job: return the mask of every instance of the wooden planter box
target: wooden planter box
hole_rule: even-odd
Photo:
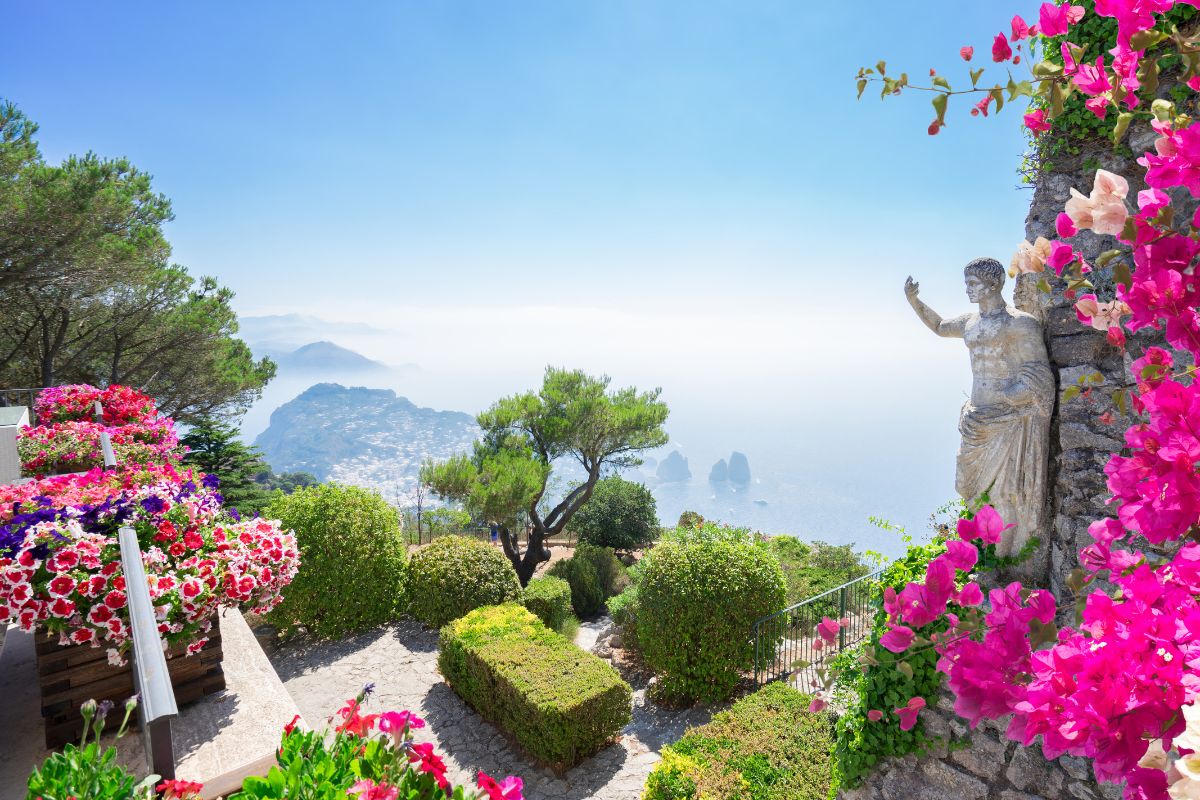
[[[35,636],[36,658],[41,697],[41,711],[44,721],[46,747],[58,748],[70,742],[77,742],[82,732],[81,705],[89,699],[113,701],[115,707],[106,720],[106,729],[115,729],[124,717],[124,703],[134,692],[131,666],[115,667],[108,663],[106,649],[80,645],[60,646],[57,637],[38,632]],[[166,652],[167,665],[178,705],[182,706],[225,688],[225,680],[221,664],[222,652],[219,626],[215,619],[209,640],[201,651],[188,657],[182,645]]]

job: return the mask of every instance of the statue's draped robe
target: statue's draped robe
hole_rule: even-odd
[[[1016,529],[1006,532],[996,551],[1001,557],[1014,555],[1042,528],[1047,481],[1049,428],[1055,393],[1054,377],[1047,363],[1034,361],[1020,365],[1014,379],[1014,389],[1022,404],[1017,405],[1000,404],[977,408],[969,400],[963,407],[959,423],[961,443],[957,458],[956,491],[969,502],[987,492],[990,501],[1006,523],[1016,523]]]

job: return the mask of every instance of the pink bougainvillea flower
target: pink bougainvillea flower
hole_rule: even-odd
[[[1012,523],[1005,524],[996,510],[989,504],[981,507],[971,519],[959,519],[957,523],[957,532],[964,541],[969,541],[979,538],[986,544],[994,544],[999,543],[1003,532],[1016,526]]]
[[[957,569],[968,573],[977,563],[978,551],[973,545],[961,540],[951,540],[946,543],[948,561]]]
[[[1068,244],[1059,240],[1051,241],[1050,248],[1050,254],[1046,261],[1046,265],[1055,271],[1056,274],[1061,275],[1066,266],[1079,259],[1079,254]]]
[[[1092,191],[1089,196],[1084,196],[1077,189],[1071,188],[1071,197],[1066,203],[1065,212],[1071,219],[1077,229],[1084,230],[1089,229],[1101,235],[1118,235],[1122,233],[1129,214],[1125,202],[1129,189],[1128,181],[1123,177],[1102,169],[1097,171]]]
[[[1048,37],[1058,36],[1067,33],[1069,25],[1076,24],[1082,19],[1084,11],[1082,6],[1059,5],[1054,2],[1047,2],[1042,5],[1039,12],[1039,20],[1038,27],[1041,35]]]
[[[1085,94],[1093,97],[1111,91],[1112,87],[1110,79],[1105,67],[1105,60],[1103,56],[1098,56],[1095,65],[1087,63],[1080,64],[1072,80],[1075,86]]]
[[[1030,35],[1030,30],[1028,24],[1018,15],[1013,17],[1011,24],[1011,37],[1012,41],[1020,41],[1026,38]]]
[[[964,585],[959,592],[957,601],[960,605],[967,606],[976,606],[982,604],[984,599],[981,588],[975,582],[971,582]]]
[[[1077,317],[1082,324],[1089,325],[1097,330],[1106,331],[1115,326],[1119,326],[1121,317],[1130,313],[1129,305],[1118,299],[1110,302],[1099,302],[1095,294],[1087,294],[1080,297],[1075,306]]]
[[[1072,219],[1069,214],[1062,212],[1056,217],[1056,232],[1060,238],[1069,238],[1077,235],[1078,231]]]
[[[1095,11],[1097,15],[1116,19],[1118,24],[1118,41],[1127,46],[1131,36],[1139,32],[1152,28],[1156,23],[1155,15],[1169,11],[1175,5],[1174,0],[1096,0]]]
[[[992,48],[992,57],[994,62],[1001,63],[1009,60],[1013,57],[1013,52],[1005,34],[1002,32],[996,35]]]
[[[1051,126],[1047,119],[1046,112],[1042,109],[1038,109],[1024,114],[1024,122],[1026,127],[1035,134],[1039,134],[1050,130]]]
[[[915,697],[910,700],[906,706],[893,710],[900,717],[900,726],[901,730],[906,731],[911,730],[916,724],[919,711],[925,707],[926,703],[924,699],[920,697]]]
[[[973,106],[971,112],[972,116],[978,116],[981,112],[984,117],[988,117],[989,108],[994,99],[991,94],[987,95]]]
[[[1024,273],[1036,273],[1044,271],[1045,264],[1051,253],[1051,242],[1043,237],[1038,237],[1033,244],[1023,240],[1014,254],[1008,271],[1011,276]]]
[[[910,647],[915,636],[914,632],[911,628],[901,625],[897,625],[892,628],[880,638],[880,644],[888,650],[894,653],[902,653]]]
[[[819,635],[826,641],[832,643],[837,639],[840,623],[825,616],[820,623],[818,623],[817,628]]]
[[[873,722],[877,722],[883,719],[883,712],[876,709],[872,709],[867,712],[867,716],[869,720]]]
[[[384,784],[379,784],[372,780],[365,779],[355,782],[348,791],[348,795],[361,800],[397,800],[399,792],[398,788]]]
[[[814,697],[809,707],[808,711],[811,713],[818,713],[827,707],[827,702],[819,697]]]
[[[486,793],[488,800],[523,800],[523,781],[520,777],[508,776],[503,781],[498,782],[480,770],[477,780],[477,787]]]
[[[1120,349],[1124,349],[1126,345],[1126,336],[1124,331],[1119,325],[1114,325],[1107,330],[1106,335],[1106,339],[1111,345]]]
[[[974,46],[965,46],[960,49],[960,55],[963,60],[969,62],[972,60],[974,53]]]

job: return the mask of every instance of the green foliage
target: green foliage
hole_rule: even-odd
[[[628,582],[625,567],[616,556],[613,548],[597,546],[581,541],[576,547],[571,560],[583,560],[592,564],[596,571],[599,583],[605,599],[624,589]]]
[[[677,525],[678,528],[691,528],[703,525],[705,521],[702,515],[697,512],[686,510],[681,513]]]
[[[1044,173],[1054,169],[1054,162],[1079,156],[1089,144],[1111,142],[1120,115],[1110,112],[1103,121],[1085,107],[1086,96],[1079,92],[1073,92],[1064,98],[1062,114],[1054,119],[1054,127],[1045,135],[1030,138],[1034,160],[1038,165],[1037,170]],[[1117,22],[1115,18],[1098,16],[1094,11],[1095,0],[1072,0],[1073,4],[1083,6],[1086,14],[1079,23],[1071,26],[1069,39],[1072,44],[1083,48],[1083,55],[1077,61],[1092,63],[1102,54],[1109,61],[1108,50],[1117,37]],[[1181,4],[1160,19],[1156,29],[1166,32],[1174,25],[1184,26],[1200,16],[1198,9]],[[1061,47],[1068,36],[1049,38],[1038,37],[1043,56],[1048,63],[1062,66]],[[1178,56],[1162,57],[1159,65],[1165,78],[1178,69]],[[1134,155],[1125,143],[1117,147],[1117,153],[1128,158]],[[1048,101],[1039,99],[1034,104],[1049,108]],[[1147,53],[1150,59],[1156,52]]]
[[[565,580],[570,585],[572,606],[579,617],[584,619],[596,616],[604,606],[605,594],[595,565],[590,560],[573,558],[553,563],[547,574]]]
[[[570,527],[579,535],[580,541],[603,547],[608,547],[620,550],[629,550],[644,546],[653,540],[659,527],[655,499],[644,484],[628,481],[618,476],[612,476],[598,481],[590,498],[574,516]]]
[[[532,612],[549,628],[561,633],[573,614],[571,587],[567,581],[551,575],[546,575],[532,580],[525,589],[522,600],[523,605]]]
[[[474,518],[500,524],[502,544],[524,586],[530,581],[537,566],[551,557],[544,540],[562,532],[590,496],[603,471],[640,465],[639,453],[662,446],[668,439],[663,427],[669,412],[657,389],[640,393],[633,387],[610,391],[608,376],[594,377],[579,371],[548,367],[540,390],[504,398],[476,418],[483,434],[471,455],[458,456],[440,463],[426,463],[421,469],[421,481],[445,499],[461,503]],[[549,510],[543,507],[555,463],[563,458],[578,462],[588,477]],[[517,524],[527,518],[532,526],[525,552],[520,551]]]
[[[854,551],[852,544],[835,546],[821,541],[807,543],[790,536],[778,536],[768,539],[768,546],[780,561],[787,587],[786,605],[790,606],[801,601],[814,597],[869,573],[870,569]],[[811,612],[817,617],[828,616],[835,618],[841,616],[836,596],[816,603]]]
[[[430,626],[439,627],[477,608],[517,600],[521,597],[521,587],[512,566],[498,549],[481,541],[461,536],[444,536],[418,551],[411,560],[409,570],[410,614]]]
[[[239,327],[232,306],[233,293],[208,277],[195,278],[182,266],[172,264],[163,226],[173,218],[170,201],[152,188],[150,176],[123,158],[107,159],[92,153],[69,157],[56,166],[45,163],[32,137],[37,128],[9,103],[0,107],[0,299],[6,317],[0,331],[0,384],[11,386],[49,386],[64,383],[127,384],[153,395],[164,413],[186,423],[206,414],[237,412],[256,400],[276,369],[269,359],[255,360],[248,346],[236,336]]]
[[[898,592],[910,582],[923,582],[928,562],[945,551],[944,533],[928,544],[910,546],[905,555],[883,572],[872,594],[871,605],[876,609],[874,623],[865,652],[879,654],[878,663],[866,665],[865,672],[844,653],[840,658],[838,673],[842,682],[841,693],[851,701],[846,713],[838,718],[833,756],[834,787],[848,789],[857,786],[882,758],[923,752],[930,742],[920,720],[910,731],[902,731],[893,710],[906,704],[911,697],[920,696],[931,706],[935,705],[943,677],[936,667],[938,656],[933,648],[913,648],[904,659],[911,668],[911,675],[898,669],[896,659],[878,643],[889,627],[883,609],[883,589],[890,587]],[[947,625],[943,619],[914,630],[921,638],[945,630]],[[866,715],[872,710],[882,711],[884,716],[879,722],[870,721]]]
[[[104,726],[106,710],[98,710],[94,699],[83,703],[81,714],[84,720],[82,740],[79,745],[69,744],[60,751],[51,753],[40,767],[35,767],[27,782],[27,800],[67,800],[71,798],[105,800],[154,800],[153,787],[158,776],[150,775],[139,783],[117,760],[117,748],[112,746],[100,750],[99,737]],[[136,707],[136,699],[132,698],[125,704],[123,720],[116,734],[118,740],[125,734],[131,716]]]
[[[648,777],[641,800],[823,800],[828,796],[831,779],[830,757],[832,720],[828,713],[808,714],[811,698],[782,683],[773,683],[735,703],[731,708],[716,715],[709,724],[689,730],[681,740],[663,749],[662,759]]]
[[[587,757],[616,735],[631,719],[632,690],[609,665],[544,626],[531,612],[515,604],[478,609],[443,627],[439,641],[439,670],[457,693],[483,716],[511,734],[531,756],[554,768],[566,769]]]
[[[664,538],[643,560],[637,592],[637,640],[647,664],[661,675],[661,692],[669,698],[715,701],[727,698],[739,681],[740,673],[754,665],[753,622],[784,607],[785,585],[780,564],[765,543],[755,541],[740,530],[708,525]]]
[[[296,579],[285,589],[283,602],[268,617],[285,635],[299,625],[321,638],[335,638],[391,620],[403,605],[406,549],[399,528],[397,514],[378,493],[351,486],[326,484],[299,489],[291,495],[276,495],[265,511],[268,517],[281,520],[284,528],[295,531],[302,560]]]
[[[192,424],[180,442],[189,449],[184,458],[184,464],[217,476],[220,481],[220,490],[226,505],[235,508],[245,516],[262,512],[271,500],[271,493],[257,480],[257,476],[270,471],[259,449],[243,444],[238,430],[234,425],[211,417],[203,417]]]
[[[463,787],[455,787],[451,795],[437,786],[435,777],[410,765],[400,751],[378,736],[368,739],[342,733],[329,738],[323,731],[304,731],[297,729],[285,735],[276,754],[276,763],[266,776],[253,776],[246,778],[240,791],[229,796],[229,800],[346,800],[348,791],[357,781],[365,779],[397,787],[403,800],[463,800]]]

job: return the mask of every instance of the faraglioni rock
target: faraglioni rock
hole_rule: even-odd
[[[905,285],[906,297],[923,323],[939,336],[965,339],[972,371],[972,392],[958,419],[961,438],[956,467],[956,491],[970,503],[985,492],[1005,522],[1015,525],[1003,533],[996,553],[1002,557],[1015,555],[1043,527],[1049,464],[1049,427],[1055,400],[1055,385],[1039,319],[1006,303],[1002,293],[1006,270],[993,259],[977,259],[964,268],[967,298],[980,306],[978,311],[946,320],[918,299],[919,285],[909,277]]]
[[[749,484],[751,480],[751,474],[747,457],[740,452],[734,451],[730,456],[728,473],[730,482],[741,484]]]
[[[726,482],[729,478],[729,473],[727,464],[724,459],[721,459],[712,466],[708,480],[711,482]]]
[[[677,451],[674,451],[659,463],[656,472],[656,477],[663,482],[678,482],[690,479],[692,475],[689,468],[687,459]]]

